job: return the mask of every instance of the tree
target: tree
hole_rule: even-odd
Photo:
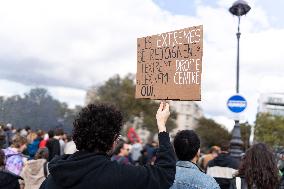
[[[46,89],[42,88],[35,88],[32,89],[22,97],[18,95],[13,96],[5,98],[0,97],[0,111],[1,115],[0,118],[0,122],[7,123],[11,123],[17,128],[29,126],[33,129],[42,129],[46,131],[50,129],[58,126],[62,127],[67,131],[71,131],[72,127],[71,126],[77,112],[77,110],[69,109],[66,103],[62,103],[55,99],[50,95]]]
[[[229,142],[231,138],[231,136],[227,129],[226,129],[221,125],[215,122],[214,120],[205,118],[206,117],[202,117],[202,118],[198,120],[198,125],[196,129],[196,132],[199,136],[201,140],[201,148],[206,151],[208,149],[212,146],[216,145],[219,146],[224,142]]]
[[[262,114],[258,114],[256,119],[255,126],[255,140],[258,142],[263,142],[271,146],[271,147],[276,146],[284,146],[284,117],[282,116],[273,116],[269,114],[265,114],[261,113]]]
[[[251,130],[252,126],[247,122],[246,123],[240,124],[241,138],[243,142],[244,146],[243,145],[243,150],[246,151],[250,146],[250,140]]]
[[[155,116],[159,105],[156,101],[151,100],[139,99],[135,99],[135,85],[134,81],[135,76],[133,74],[129,74],[122,79],[118,74],[108,80],[102,85],[97,88],[97,91],[93,86],[88,92],[88,97],[87,102],[92,103],[108,103],[113,104],[119,108],[122,112],[125,121],[129,123],[133,123],[135,117],[141,117],[143,121],[142,127],[146,128],[152,133],[156,133],[157,129]],[[176,120],[176,113],[172,112],[171,118],[167,121],[167,127],[168,131],[169,131],[176,127],[175,118]]]

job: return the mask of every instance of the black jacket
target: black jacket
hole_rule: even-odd
[[[8,171],[0,171],[0,189],[20,189],[20,185],[19,184],[18,179],[22,179],[21,177],[12,173]]]
[[[214,159],[208,162],[207,170],[207,174],[213,177],[219,185],[221,189],[229,189],[230,185],[230,183],[233,177],[237,170],[239,165],[239,161],[238,161],[232,157],[227,153],[221,153]]]
[[[49,152],[49,156],[48,161],[51,161],[55,156],[59,156],[60,154],[60,145],[59,140],[55,139],[56,138],[52,138],[48,140],[46,144],[46,148],[47,147]]]
[[[168,189],[173,183],[175,176],[175,157],[173,149],[169,139],[169,134],[165,132],[159,134],[159,138],[160,146],[157,155],[156,165],[152,166],[140,166],[124,165],[113,162],[104,154],[100,154],[84,152],[79,151],[72,155],[66,155],[58,157],[51,161],[49,165],[50,175],[43,183],[39,189],[61,189],[65,188],[72,189],[136,189]]]

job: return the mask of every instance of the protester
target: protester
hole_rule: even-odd
[[[39,144],[39,148],[45,148],[46,146],[47,141],[49,140],[49,136],[48,133],[44,133],[46,134],[43,134],[43,138],[40,142]]]
[[[141,156],[139,158],[139,165],[146,165],[148,162],[148,156],[147,151],[145,148],[141,150]]]
[[[152,156],[148,163],[148,164],[153,165],[155,164],[157,157],[157,149],[155,149],[152,154]]]
[[[24,189],[38,189],[47,176],[48,174],[47,164],[48,154],[48,149],[46,148],[39,148],[35,155],[35,159],[33,160],[27,161],[20,175],[24,180],[21,183],[21,188]]]
[[[8,123],[3,129],[4,129],[5,137],[5,141],[4,148],[7,148],[11,145],[13,136],[12,128],[12,124]]]
[[[3,129],[3,127],[0,123],[0,149],[4,149],[6,146],[6,137],[5,133]]]
[[[6,165],[5,169],[17,175],[19,175],[22,170],[24,164],[25,158],[22,153],[27,147],[27,139],[19,135],[15,135],[12,140],[12,142],[11,146],[6,149],[4,149],[4,151],[6,158]]]
[[[200,158],[200,162],[199,163],[202,169],[202,170],[206,171],[208,162],[212,160],[217,157],[220,152],[220,147],[216,146],[212,146],[209,151],[209,153],[204,155]]]
[[[27,137],[28,143],[27,149],[28,151],[29,159],[33,159],[39,147],[40,139],[38,137],[37,133],[31,131],[28,135]]]
[[[135,165],[136,163],[136,165],[140,163],[138,161],[139,159],[140,155],[141,157],[141,151],[143,148],[142,144],[135,138],[134,140],[134,144],[132,144],[131,151],[131,158]]]
[[[27,125],[25,128],[26,132],[27,130],[27,135],[31,133],[32,131],[30,127],[30,126]]]
[[[200,139],[194,131],[190,130],[182,130],[184,131],[179,131],[174,139],[174,146],[175,150],[178,160],[176,164],[176,170],[175,181],[171,189],[220,189],[220,188],[214,179],[202,172],[196,164],[199,158],[200,154]]]
[[[114,155],[111,157],[111,161],[115,161],[121,164],[130,164],[129,158],[128,157],[130,149],[129,150],[129,145],[127,143],[123,142],[119,142],[119,143],[116,147],[114,151]]]
[[[39,129],[36,131],[37,136],[38,137],[35,139],[39,141],[38,148],[40,148],[40,143],[44,140],[45,132],[43,130]]]
[[[20,129],[19,132],[20,136],[25,137],[27,137],[28,133],[29,132],[25,129]]]
[[[19,181],[17,180],[22,179],[21,177],[10,172],[6,170],[5,169],[5,155],[3,151],[3,150],[0,149],[0,188],[3,189],[20,189]]]
[[[63,141],[64,132],[62,128],[58,128],[55,130],[55,134],[54,138],[58,140],[60,145],[60,154],[58,155],[62,155],[64,154],[64,150],[65,144],[64,139]]]
[[[68,135],[67,134],[66,140],[67,138],[67,143],[65,145],[64,150],[64,154],[72,154],[76,152],[77,151],[76,146],[76,145],[72,139],[72,136]]]
[[[254,145],[249,149],[247,151],[241,161],[240,167],[237,176],[234,180],[231,189],[251,189],[249,188],[258,189],[279,189],[279,181],[277,164],[274,156],[272,152],[264,143],[259,143]]]
[[[173,149],[170,143],[169,135],[166,131],[165,124],[170,114],[168,103],[163,110],[162,102],[156,116],[158,126],[160,147],[157,153],[157,158],[155,166],[143,166],[122,165],[111,161],[106,153],[110,152],[121,131],[122,123],[122,117],[121,112],[110,106],[105,105],[91,104],[81,110],[74,123],[73,138],[78,150],[77,152],[71,155],[66,155],[55,158],[49,164],[50,175],[42,184],[40,189],[59,189],[63,188],[82,189],[96,188],[101,189],[115,189],[119,188],[128,189],[168,189],[172,184],[174,180],[175,170],[175,157]]]
[[[147,159],[148,163],[150,163],[157,147],[157,143],[155,141],[152,141],[148,142],[145,146],[145,148],[147,152]]]
[[[48,133],[49,137],[48,142],[47,140],[46,147],[47,147],[49,152],[49,156],[48,161],[51,161],[55,156],[59,156],[60,154],[60,144],[58,138],[54,137],[54,131],[52,130],[51,129]]]
[[[223,142],[221,146],[221,151],[219,155],[214,159],[208,162],[207,170],[207,174],[211,176],[216,180],[219,185],[221,189],[229,189],[231,180],[236,173],[239,165],[239,163],[235,158],[231,157],[229,153],[229,149],[230,145],[229,142]]]

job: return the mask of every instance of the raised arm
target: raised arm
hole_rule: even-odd
[[[156,161],[154,165],[140,166],[134,167],[136,166],[118,166],[120,170],[122,175],[126,176],[121,181],[122,184],[127,183],[128,188],[143,189],[168,189],[173,184],[175,176],[176,161],[174,151],[170,141],[169,135],[166,131],[166,122],[170,114],[168,102],[165,106],[161,103],[156,115],[158,129],[159,131],[158,137],[159,141],[159,147],[157,151],[157,157]],[[135,181],[130,183],[129,180]]]

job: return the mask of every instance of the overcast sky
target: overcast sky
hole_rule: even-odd
[[[51,0],[47,1],[29,0],[0,1],[0,95],[8,96],[16,94],[22,94],[34,87],[46,87],[55,98],[66,102],[71,106],[84,104],[85,91],[89,86],[101,84],[115,74],[136,73],[136,38],[179,29],[202,24],[204,29],[204,49],[202,83],[202,100],[200,104],[206,116],[213,118],[217,121],[226,125],[229,130],[233,127],[233,121],[226,107],[226,100],[235,93],[236,51],[236,39],[237,19],[229,13],[228,9],[234,1],[228,0],[174,0],[106,0],[102,1],[86,0]],[[260,93],[275,92],[284,92],[284,70],[283,61],[284,27],[283,0],[253,0],[248,2],[252,8],[248,14],[242,17],[241,24],[240,58],[240,93],[248,100],[248,107],[241,119],[253,123],[257,110],[257,101]]]

